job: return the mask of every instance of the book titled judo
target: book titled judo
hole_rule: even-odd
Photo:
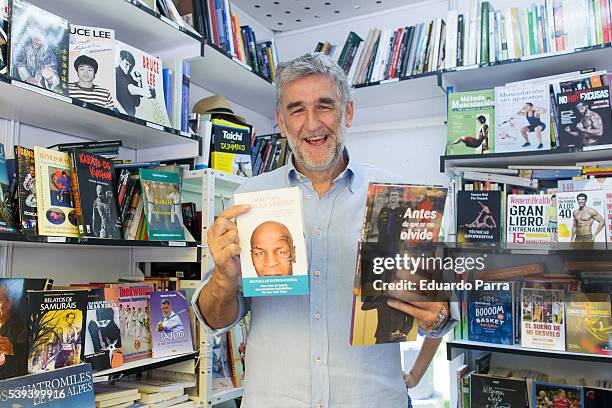
[[[299,188],[290,188],[235,194],[234,198],[235,204],[248,204],[252,209],[237,218],[238,233],[241,244],[241,251],[240,255],[243,281],[244,296],[305,295],[309,293],[308,278],[308,266],[304,236],[301,196]]]
[[[193,352],[188,305],[184,291],[162,291],[160,292],[151,292],[150,297],[150,304],[151,322],[150,326],[152,342],[152,350],[154,358],[167,356],[179,353]]]

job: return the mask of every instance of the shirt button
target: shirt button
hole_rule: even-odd
[[[307,194],[307,197],[306,195],[307,199],[312,199],[312,194],[308,193],[310,194]]]
[[[317,277],[321,275],[319,274],[321,274],[319,270],[317,270],[316,269],[315,274]]]
[[[321,404],[318,404],[318,402],[315,406],[315,408],[322,408]]]
[[[315,360],[315,362],[317,365],[321,365],[321,358],[319,357],[318,356]]]
[[[319,228],[317,228],[315,232],[316,234],[316,235],[320,236],[321,234],[321,229]]]
[[[314,316],[316,320],[319,320],[321,316],[320,313],[316,312],[318,313],[315,313],[315,316]]]

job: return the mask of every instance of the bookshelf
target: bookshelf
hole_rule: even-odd
[[[189,59],[191,70],[191,82],[207,89],[214,93],[222,94],[231,101],[236,101],[241,105],[268,118],[273,118],[275,110],[275,85],[258,73],[251,70],[251,67],[232,57],[223,50],[211,43],[205,42],[203,46],[202,57]]]
[[[190,353],[178,354],[164,357],[154,358],[147,358],[125,363],[122,366],[105,370],[94,372],[94,382],[108,381],[110,376],[125,376],[138,373],[144,371],[167,366],[195,359],[197,356],[197,352],[192,352]]]
[[[171,248],[175,247],[182,248],[195,248],[200,244],[196,242],[178,241],[155,241],[133,240],[121,240],[109,239],[87,238],[53,237],[46,236],[30,235],[19,233],[0,232],[0,241],[23,247],[52,246],[83,247],[83,246],[94,247],[121,248]]]
[[[203,280],[212,266],[212,260],[206,244],[206,238],[207,227],[211,225],[216,217],[223,209],[225,201],[233,196],[233,192],[244,182],[246,178],[209,169],[185,172],[183,182],[183,190],[189,198],[196,202],[197,210],[202,212],[202,243],[200,249],[201,273]],[[212,352],[213,340],[199,324],[196,329],[199,333],[200,338],[199,349],[199,365],[197,369],[198,381],[198,394],[200,402],[209,407],[240,397],[243,391],[241,387],[214,393],[212,389]]]
[[[562,147],[556,149],[539,151],[517,152],[510,152],[486,154],[458,155],[444,155],[440,157],[440,172],[449,174],[453,167],[460,166],[499,167],[504,167],[510,165],[526,165],[536,163],[540,165],[573,165],[578,162],[583,162],[603,160],[608,160],[612,154],[612,149],[608,148],[589,150],[584,150],[579,147]]]
[[[207,406],[211,406],[216,404],[220,404],[224,402],[229,401],[241,397],[243,394],[243,389],[244,388],[240,387],[235,389],[225,391],[213,394],[207,401]]]
[[[558,351],[535,349],[524,348],[517,345],[507,345],[495,344],[466,340],[453,340],[447,342],[447,358],[450,362],[455,356],[455,351],[473,350],[497,352],[514,355],[518,355],[534,357],[541,357],[568,360],[592,362],[609,364],[612,363],[612,355],[601,355],[563,351]]]
[[[443,86],[452,86],[455,91],[473,90],[490,88],[512,82],[584,69],[588,68],[605,69],[612,69],[612,42],[606,44],[581,48],[572,51],[566,51],[557,53],[543,54],[498,62],[462,67],[450,70],[441,70],[441,76],[443,80]]]
[[[203,38],[199,35],[181,27],[145,6],[140,4],[138,0],[107,0],[103,1],[93,0],[31,0],[30,2],[55,14],[62,16],[71,22],[81,25],[89,25],[95,27],[111,28],[116,30],[116,39],[153,54],[163,51],[176,48],[179,43],[183,46],[190,45],[198,45]]]
[[[123,141],[124,147],[135,149],[143,149],[182,144],[187,145],[193,155],[197,155],[199,137],[182,133],[175,129],[163,126],[71,98],[58,95],[5,76],[0,74],[0,118],[15,121],[36,127],[70,135],[84,137],[93,140],[115,139],[119,136]]]

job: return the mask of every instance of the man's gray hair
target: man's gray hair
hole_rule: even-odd
[[[282,90],[289,82],[309,75],[318,74],[326,75],[336,83],[338,95],[343,108],[352,98],[350,85],[346,75],[340,66],[329,57],[322,53],[316,52],[305,54],[290,61],[279,63],[275,73],[277,109],[281,113],[281,94]]]

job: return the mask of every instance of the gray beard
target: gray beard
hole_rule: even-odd
[[[333,153],[328,161],[318,164],[312,163],[305,159],[299,148],[293,141],[299,137],[294,138],[289,134],[287,134],[287,139],[295,160],[305,169],[311,171],[319,171],[326,170],[334,166],[342,156],[343,151],[346,138],[345,128],[340,124],[336,130],[337,139],[334,146]],[[341,124],[344,119],[345,118],[341,118]]]

